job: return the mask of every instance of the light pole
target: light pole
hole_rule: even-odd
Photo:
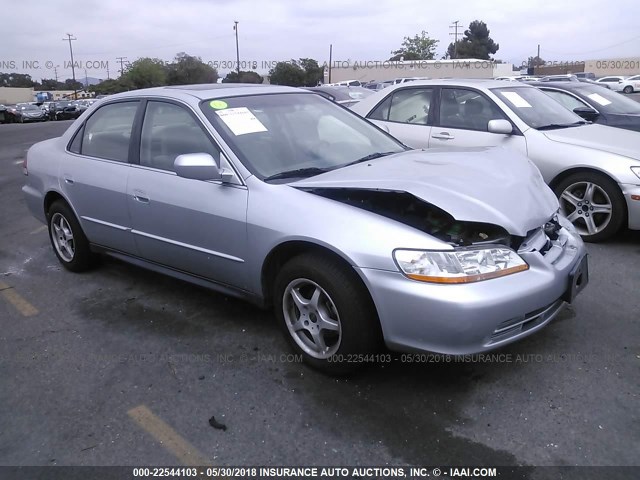
[[[238,21],[234,21],[234,26],[236,45],[237,60],[237,64],[238,82],[240,79],[240,70],[239,53],[238,32]]]
[[[65,39],[61,39],[64,41],[68,41],[69,43],[70,52],[71,60],[72,73],[74,88],[74,99],[77,100],[77,91],[75,87],[76,83],[75,73],[74,60],[73,55],[72,44],[71,42],[76,40],[78,39],[74,38],[72,34],[67,33],[67,38]]]

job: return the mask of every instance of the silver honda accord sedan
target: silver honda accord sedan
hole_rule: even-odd
[[[101,253],[273,309],[292,347],[312,365],[330,372],[343,372],[372,357],[384,344],[392,350],[466,354],[483,352],[523,338],[545,326],[589,282],[585,248],[573,225],[558,212],[559,204],[534,165],[518,153],[499,148],[411,151],[379,128],[319,95],[293,88],[255,85],[197,85],[141,90],[114,95],[91,106],[61,137],[38,143],[28,151],[24,167],[27,182],[23,189],[31,213],[47,224],[54,253],[65,268],[76,273],[90,268],[95,255]]]

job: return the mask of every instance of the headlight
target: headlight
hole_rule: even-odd
[[[640,167],[630,167],[633,173],[639,178],[640,178]]]
[[[526,270],[530,267],[516,252],[503,246],[477,249],[464,249],[445,251],[394,250],[394,258],[401,271],[408,277],[414,280],[437,283],[455,284],[475,282],[507,275]]]

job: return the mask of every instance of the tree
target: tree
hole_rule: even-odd
[[[164,61],[160,59],[144,57],[138,59],[129,65],[122,77],[126,78],[122,80],[131,84],[134,89],[145,88],[166,85],[167,75],[166,67]]]
[[[167,66],[167,83],[170,85],[180,85],[206,83],[216,83],[219,77],[217,70],[206,64],[202,61],[200,57],[191,56],[183,52],[179,52],[172,63]]]
[[[476,20],[470,23],[469,28],[465,30],[463,39],[457,42],[457,44],[451,43],[446,51],[450,58],[470,58],[483,59],[487,60],[491,59],[490,54],[494,54],[499,50],[499,45],[494,42],[489,35],[490,31],[485,23],[478,20]],[[454,57],[454,49],[457,51]]]
[[[317,85],[323,81],[324,77],[324,67],[319,66],[318,62],[314,59],[308,58],[301,58],[297,63],[305,72],[305,77],[304,86],[312,87]]]
[[[222,81],[222,83],[254,83],[259,84],[263,83],[263,78],[257,72],[251,71],[241,71],[239,76],[237,71],[230,71]]]
[[[530,68],[533,68],[542,66],[546,64],[546,61],[541,58],[537,56],[533,57],[534,56],[529,56],[531,57],[528,57],[527,61],[522,63],[522,66],[526,66]]]
[[[435,51],[439,41],[429,37],[426,31],[423,31],[419,34],[417,34],[413,37],[405,37],[400,49],[391,52],[393,56],[389,59],[392,61],[397,61],[401,59],[406,60],[433,60],[435,57]]]
[[[61,86],[63,90],[82,90],[84,89],[84,85],[80,82],[76,80],[75,83],[73,79],[66,79],[62,84]]]
[[[41,85],[40,85],[39,89],[45,91],[60,90],[64,89],[64,85],[60,82],[54,79],[47,79],[43,78],[41,81]]]
[[[108,79],[101,82],[95,85],[91,85],[88,87],[88,91],[93,91],[98,95],[102,94],[106,95],[118,93],[126,91],[133,89],[133,86],[126,77],[127,76],[123,76],[117,79]]]
[[[23,74],[13,72],[9,73],[0,73],[0,86],[9,87],[29,88],[35,86],[37,82],[34,82],[29,74]]]

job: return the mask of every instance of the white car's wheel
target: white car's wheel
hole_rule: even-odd
[[[555,192],[559,199],[561,211],[573,224],[584,240],[588,242],[597,242],[605,240],[614,235],[623,224],[626,213],[626,207],[624,199],[617,184],[607,177],[597,172],[582,172],[568,176],[555,187]]]

